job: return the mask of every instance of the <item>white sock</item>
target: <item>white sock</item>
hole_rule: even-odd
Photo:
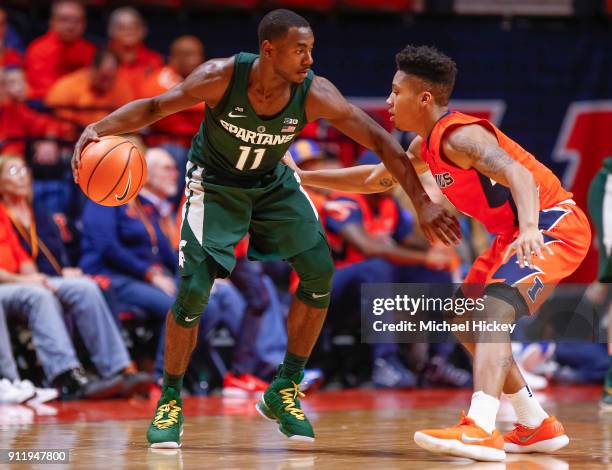
[[[477,391],[472,396],[471,405],[468,413],[468,417],[472,418],[476,424],[490,434],[495,428],[495,423],[497,414],[499,407],[499,400],[481,391]]]
[[[517,420],[521,425],[533,428],[538,427],[544,419],[548,418],[549,416],[543,409],[530,389],[528,385],[527,385],[514,394],[508,394],[506,395],[511,403],[517,415]]]

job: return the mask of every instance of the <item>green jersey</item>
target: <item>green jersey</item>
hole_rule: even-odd
[[[204,120],[193,140],[188,159],[204,169],[204,180],[214,181],[220,184],[245,183],[258,180],[264,175],[274,170],[296,136],[306,124],[305,102],[313,77],[313,72],[309,71],[308,75],[304,82],[293,86],[290,99],[285,108],[274,116],[264,117],[258,116],[250,105],[247,90],[251,68],[258,55],[243,52],[236,55],[233,74],[229,85],[223,97],[214,109],[206,107]]]

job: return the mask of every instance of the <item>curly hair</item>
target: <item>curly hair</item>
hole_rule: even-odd
[[[396,55],[396,63],[398,70],[402,71],[407,74],[413,75],[433,86],[431,91],[435,98],[436,102],[443,105],[447,105],[453,90],[457,69],[455,62],[449,57],[433,47],[427,46],[420,46],[408,45]]]
[[[298,14],[288,9],[276,9],[268,13],[263,17],[258,26],[258,34],[259,44],[262,44],[266,40],[270,40],[283,37],[287,34],[290,28],[295,27],[299,28],[302,27],[310,28],[310,25],[307,20]]]

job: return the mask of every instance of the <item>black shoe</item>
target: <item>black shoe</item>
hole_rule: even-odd
[[[105,399],[117,397],[120,397],[124,387],[124,378],[122,374],[117,374],[117,375],[104,379],[102,378],[89,380],[89,381],[84,390],[84,398],[93,399]]]
[[[123,374],[123,387],[120,393],[121,397],[127,398],[136,395],[147,395],[152,382],[151,375],[144,372],[134,372],[132,373]]]
[[[75,368],[64,372],[55,378],[52,383],[53,386],[58,389],[59,397],[62,400],[77,400],[84,397],[84,390],[89,382],[83,370],[79,368]]]
[[[123,387],[123,378],[121,374],[107,379],[89,379],[83,369],[79,368],[75,368],[61,374],[53,380],[53,384],[58,390],[60,399],[65,400],[75,400],[87,398],[90,399],[103,399],[118,396]]]

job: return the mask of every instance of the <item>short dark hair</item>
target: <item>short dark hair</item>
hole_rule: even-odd
[[[266,14],[259,23],[258,30],[258,37],[260,46],[265,40],[271,40],[283,37],[287,34],[290,28],[295,27],[299,28],[302,27],[310,28],[310,25],[307,20],[298,14],[288,9],[276,9]]]
[[[111,58],[115,61],[116,65],[119,65],[119,59],[116,53],[106,48],[96,49],[96,51],[92,61],[92,65],[95,69],[99,69],[102,64],[107,58]]]
[[[449,57],[435,48],[428,46],[420,46],[408,45],[396,55],[396,62],[398,70],[415,76],[433,85],[432,93],[439,104],[446,105],[449,100],[453,90],[457,71],[456,63]]]

